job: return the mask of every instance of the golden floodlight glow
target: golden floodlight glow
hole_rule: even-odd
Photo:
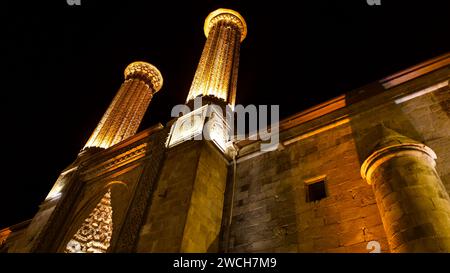
[[[205,20],[204,25],[204,33],[207,38],[211,29],[218,21],[223,20],[231,21],[235,24],[240,28],[241,35],[240,42],[241,42],[246,38],[247,32],[247,27],[246,23],[244,19],[239,13],[235,11],[230,9],[220,8],[210,13]]]
[[[124,71],[124,75],[125,79],[127,79],[133,76],[135,76],[139,75],[150,82],[153,86],[154,87],[154,91],[158,92],[161,88],[163,84],[163,78],[159,70],[154,66],[146,62],[141,61],[137,61],[128,65]]]
[[[111,204],[111,190],[109,189],[97,205],[89,215],[83,222],[81,226],[68,243],[64,251],[66,253],[106,253],[110,245],[113,229],[113,218],[112,220],[113,210]]]
[[[207,38],[191,87],[187,98],[187,102],[199,96],[214,96],[233,106],[235,102],[240,45],[247,35],[247,26],[245,21],[241,15],[237,12],[229,9],[219,9],[210,13],[207,17],[204,24],[204,31]]]
[[[159,70],[154,66],[146,62],[138,61],[132,63],[127,66],[124,72],[125,80],[96,128],[86,144],[84,148],[96,147],[99,148],[107,148],[135,134],[150,102],[154,94],[160,90],[163,84],[163,79]]]

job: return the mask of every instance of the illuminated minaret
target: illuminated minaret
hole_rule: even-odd
[[[205,20],[204,25],[204,32],[207,38],[189,93],[186,100],[186,104],[190,107],[194,106],[194,110],[181,116],[174,125],[170,134],[168,143],[168,147],[173,147],[187,140],[192,139],[204,132],[210,135],[211,140],[224,152],[227,150],[227,144],[230,134],[229,125],[227,121],[222,118],[226,115],[223,112],[227,104],[234,109],[239,61],[240,46],[247,34],[247,26],[245,21],[241,15],[237,12],[229,9],[217,9],[209,14]],[[213,107],[207,109],[199,110],[199,106],[211,104],[211,102],[217,106],[222,107],[222,113],[216,111],[216,115],[210,113],[215,112]],[[196,98],[202,98],[200,105],[197,105]],[[211,125],[205,128],[207,122]]]
[[[144,224],[141,230],[137,248],[137,252],[218,252],[221,233],[229,165],[232,155],[232,143],[230,139],[230,123],[227,118],[229,113],[227,105],[234,106],[236,89],[240,44],[247,35],[247,26],[241,15],[235,11],[227,9],[218,9],[207,16],[204,26],[204,31],[207,38],[186,103],[178,108],[182,114],[174,120],[166,145],[167,149],[155,191],[159,197],[153,199]],[[198,105],[198,97],[202,98],[201,103]],[[228,113],[222,112],[225,107]]]
[[[204,25],[204,32],[207,38],[197,69],[192,84],[189,94],[187,98],[187,102],[199,96],[213,96],[222,100],[233,106],[235,102],[237,80],[239,60],[240,45],[247,35],[247,28],[246,23],[242,16],[237,12],[229,9],[218,9],[209,14],[206,19]]]
[[[150,64],[145,62],[134,62],[127,66],[124,72],[125,79],[115,97],[91,136],[85,145],[83,150],[90,148],[107,148],[135,134],[138,128],[148,106],[154,94],[162,88],[163,80],[161,74],[157,68]]]

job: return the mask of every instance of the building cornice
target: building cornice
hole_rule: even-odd
[[[351,119],[352,113],[360,113],[365,111],[374,107],[378,107],[394,101],[400,97],[404,97],[417,92],[423,89],[429,88],[430,83],[426,86],[416,86],[413,88],[396,88],[407,82],[444,68],[450,66],[450,52],[407,69],[401,71],[374,83],[367,85],[365,91],[361,88],[347,93],[295,114],[284,119],[279,122],[280,143],[288,145],[299,139],[303,139],[307,137],[331,128],[347,123]],[[252,140],[247,139],[236,142],[236,145],[242,150],[238,157],[243,157],[259,151],[260,140]],[[448,72],[446,77],[444,72],[437,86],[441,88],[448,85]],[[354,93],[361,93],[360,97],[356,100],[353,99]]]

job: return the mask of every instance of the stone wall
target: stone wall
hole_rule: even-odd
[[[221,250],[236,252],[369,252],[366,245],[372,240],[380,243],[382,252],[390,252],[387,240],[372,188],[361,178],[360,169],[362,163],[380,138],[379,130],[380,126],[385,126],[425,144],[437,153],[437,164],[436,169],[448,192],[450,192],[450,103],[450,90],[448,84],[430,92],[405,101],[395,103],[397,99],[449,80],[449,70],[447,66],[388,89],[378,83],[366,86],[366,90],[357,90],[346,95],[346,106],[333,111],[280,133],[282,143],[284,136],[294,137],[304,134],[306,136],[275,151],[240,160],[237,165],[236,182],[236,193],[233,202],[233,219],[230,232],[226,222],[230,209],[233,180],[230,176],[228,181]],[[306,202],[306,190],[305,181],[316,176],[325,176],[328,196],[324,199],[311,203]],[[323,130],[317,130],[327,126],[340,118],[349,120]],[[246,154],[252,144],[245,144]],[[316,129],[315,133],[307,134]]]
[[[351,123],[361,162],[365,159],[379,138],[377,125],[382,125],[428,146],[437,154],[436,169],[448,191],[450,192],[450,168],[448,163],[450,158],[450,87],[447,85],[425,94],[401,103],[395,103],[395,99],[430,87],[449,80],[449,76],[450,72],[448,66],[422,76],[398,86],[392,88],[377,96],[369,98],[362,102],[348,107],[348,111],[351,116]]]
[[[358,158],[350,126],[347,124],[297,142],[282,150],[264,154],[258,157],[237,164],[237,176],[232,229],[230,239],[231,252],[327,252],[369,252],[366,248],[368,242],[374,240],[380,242],[383,252],[388,250],[384,231],[371,187],[361,179]],[[315,202],[306,202],[306,179],[322,175],[326,175],[327,198]]]
[[[222,219],[223,203],[227,171],[227,163],[223,156],[213,144],[203,141],[187,141],[168,150],[160,175],[158,183],[152,198],[152,203],[147,213],[146,218],[141,230],[137,247],[137,252],[217,252],[219,239],[220,228]]]

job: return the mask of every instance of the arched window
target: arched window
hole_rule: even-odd
[[[70,241],[68,243],[65,250],[66,253],[105,253],[109,247],[113,229],[111,199],[111,190],[108,191],[94,209],[84,221],[81,226]]]

